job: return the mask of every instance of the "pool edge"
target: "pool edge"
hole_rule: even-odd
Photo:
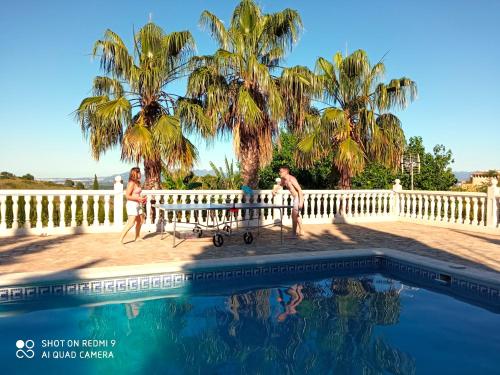
[[[407,253],[403,251],[387,248],[374,248],[370,249],[360,248],[360,249],[294,252],[289,254],[278,254],[224,258],[177,261],[165,263],[154,263],[139,265],[115,266],[68,270],[60,272],[49,271],[37,272],[15,273],[0,275],[0,288],[13,287],[30,283],[64,282],[73,281],[89,281],[97,279],[111,278],[130,277],[149,274],[170,273],[214,269],[223,267],[246,266],[256,266],[283,263],[341,259],[363,257],[377,257],[416,264],[444,274],[451,274],[489,284],[500,288],[500,272],[485,270],[436,259],[429,257]]]

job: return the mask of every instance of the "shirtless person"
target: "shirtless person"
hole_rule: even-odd
[[[303,192],[296,178],[289,173],[289,167],[281,167],[279,171],[280,178],[280,186],[285,187],[289,190],[293,198],[292,205],[293,205],[292,212],[292,225],[293,233],[296,237],[302,235],[302,221],[300,215],[300,210],[302,209],[304,202],[304,197]],[[273,196],[277,193],[276,189],[273,189]]]

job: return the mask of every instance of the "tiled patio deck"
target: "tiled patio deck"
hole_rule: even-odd
[[[162,263],[173,261],[186,261],[211,258],[222,258],[308,251],[333,250],[346,251],[357,248],[390,248],[489,270],[500,272],[500,236],[433,227],[429,226],[393,222],[358,225],[307,225],[305,236],[300,239],[291,239],[287,233],[284,245],[279,242],[279,232],[265,232],[250,245],[244,245],[240,235],[227,239],[223,247],[215,249],[209,236],[199,239],[192,239],[179,243],[176,248],[172,248],[171,237],[160,240],[160,236],[155,234],[146,234],[145,239],[123,245],[118,243],[118,234],[92,234],[40,237],[0,238],[0,276],[12,273],[41,271],[56,272],[85,268]],[[131,241],[132,233],[127,237]]]

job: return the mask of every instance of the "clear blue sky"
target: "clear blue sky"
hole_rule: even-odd
[[[499,125],[500,83],[499,65],[500,57],[500,1],[489,0],[407,1],[395,0],[378,1],[294,0],[282,1],[260,0],[264,11],[269,12],[288,7],[297,9],[301,14],[305,29],[300,41],[287,60],[287,64],[313,65],[318,56],[330,57],[338,50],[365,49],[374,62],[390,51],[385,60],[388,79],[405,75],[417,81],[420,98],[405,111],[399,114],[407,136],[421,135],[428,149],[439,142],[452,149],[455,157],[454,170],[500,169]],[[154,21],[167,31],[190,29],[195,37],[199,54],[211,53],[215,47],[208,34],[198,28],[198,18],[203,9],[208,9],[227,21],[237,1],[195,0],[171,1],[104,1],[100,0],[72,1],[19,1],[3,2],[0,6],[0,38],[1,48],[0,71],[0,170],[8,170],[18,174],[31,173],[38,177],[72,177],[113,174],[127,170],[129,166],[120,162],[118,150],[108,152],[98,163],[91,159],[88,145],[83,141],[81,133],[71,114],[83,98],[89,94],[93,77],[99,73],[98,61],[91,61],[89,55],[94,41],[101,37],[106,28],[112,29],[130,43],[133,27],[138,28],[147,22],[150,12]],[[233,157],[231,143],[226,139],[207,150],[202,142],[197,142],[202,158],[197,168],[207,168],[210,159],[219,165],[225,156]],[[180,84],[171,89],[182,94],[185,88]]]

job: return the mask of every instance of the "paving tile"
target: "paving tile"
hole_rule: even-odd
[[[305,225],[305,235],[299,239],[292,239],[288,228],[285,234],[285,243],[281,245],[278,230],[263,230],[251,245],[244,245],[240,234],[227,239],[223,247],[215,249],[210,237],[183,241],[173,249],[171,245],[171,237],[167,237],[162,240],[158,234],[144,234],[146,239],[132,243],[132,234],[127,238],[128,243],[123,245],[118,242],[118,234],[88,234],[41,237],[20,237],[17,241],[10,238],[0,240],[0,274],[19,272],[42,271],[56,272],[78,268],[144,264],[160,262],[192,260],[201,259],[286,253],[301,251],[340,250],[346,251],[356,248],[391,248],[484,269],[500,271],[500,236],[398,222],[355,225],[349,224]]]

